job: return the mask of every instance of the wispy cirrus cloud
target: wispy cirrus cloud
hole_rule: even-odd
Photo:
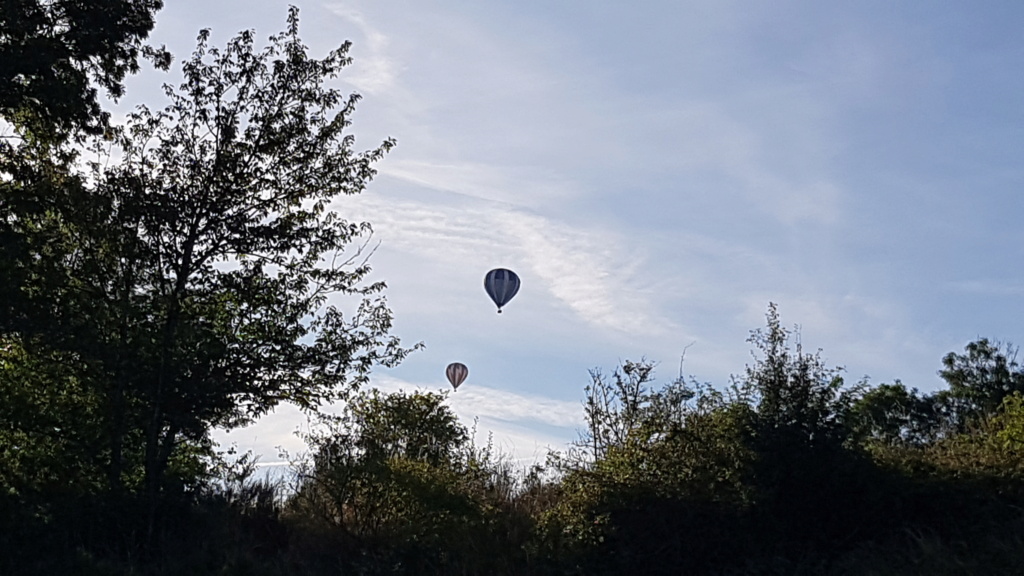
[[[488,200],[521,207],[538,208],[545,205],[549,206],[578,196],[582,193],[573,181],[542,171],[535,167],[507,167],[471,162],[446,163],[419,159],[390,159],[381,166],[381,174],[434,190],[449,192],[484,200]]]
[[[361,11],[341,4],[331,4],[326,7],[330,12],[356,27],[363,39],[359,46],[360,56],[346,73],[346,80],[360,90],[372,94],[378,94],[395,87],[400,68],[399,62],[388,53],[390,41],[389,37],[372,24]]]
[[[954,291],[971,294],[977,294],[995,296],[1019,296],[1024,294],[1024,282],[1019,282],[985,278],[953,282],[946,285]]]
[[[500,262],[542,281],[549,294],[591,325],[637,334],[662,333],[672,327],[656,315],[642,294],[645,284],[640,273],[638,252],[640,248],[612,232],[600,229],[584,229],[559,220],[494,202],[460,202],[458,206],[368,196],[346,201],[346,214],[373,222],[377,234],[390,250],[404,252],[418,259],[431,259],[442,264],[441,268],[472,267],[484,270]]]

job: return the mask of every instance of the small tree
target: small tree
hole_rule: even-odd
[[[849,425],[851,434],[857,442],[884,446],[903,445],[922,446],[934,440],[939,432],[941,422],[934,397],[920,394],[917,389],[909,389],[897,379],[893,384],[883,384],[866,390],[851,406]]]
[[[469,432],[445,403],[447,395],[432,393],[383,393],[375,390],[353,396],[340,416],[323,420],[324,427],[307,438],[313,451],[291,503],[292,511],[311,522],[314,534],[340,542],[349,559],[365,558],[371,571],[384,565],[413,573],[514,573],[522,570],[521,561],[532,524],[529,510],[520,510],[516,500],[522,489],[511,466],[487,448],[475,448]],[[538,485],[536,478],[527,489]]]
[[[432,393],[403,393],[385,394],[375,390],[356,396],[348,403],[342,416],[324,420],[325,429],[306,438],[315,452],[311,470],[306,474],[299,493],[299,503],[309,506],[336,528],[360,537],[381,537],[433,527],[433,513],[444,514],[458,498],[458,477],[465,463],[469,439],[468,433],[444,402],[446,396]],[[461,502],[455,506],[463,509],[467,503]]]
[[[846,389],[839,369],[826,366],[819,353],[806,354],[798,338],[794,346],[791,342],[795,333],[782,327],[776,305],[770,303],[767,315],[767,328],[752,331],[749,340],[761,354],[755,353],[755,363],[747,368],[741,384],[753,401],[756,412],[747,445],[756,453],[751,477],[759,522],[766,537],[776,539],[780,548],[797,547],[831,546],[845,538],[852,538],[879,528],[874,501],[855,502],[858,495],[870,496],[876,494],[871,488],[876,480],[875,469],[864,455],[850,448],[851,409],[860,393],[860,388]]]
[[[944,368],[939,373],[949,386],[948,390],[940,391],[935,397],[937,406],[951,431],[962,431],[965,426],[980,419],[994,415],[1006,397],[1016,392],[1024,392],[1024,370],[1016,360],[1018,349],[1012,345],[982,338],[966,345],[964,354],[948,353],[942,360]]]
[[[686,402],[694,396],[694,392],[686,385],[682,378],[657,390],[651,388],[655,364],[645,360],[637,362],[627,361],[615,369],[610,380],[598,369],[590,370],[591,383],[585,387],[584,415],[587,426],[581,439],[575,443],[575,449],[594,461],[605,458],[612,449],[624,447],[630,439],[645,433],[656,436],[669,430],[673,425],[681,425],[686,409]]]
[[[566,458],[555,453],[549,461],[562,474],[557,486],[558,499],[541,516],[540,531],[544,545],[555,551],[555,556],[587,573],[656,572],[681,568],[698,571],[719,555],[742,552],[747,544],[736,542],[734,521],[743,513],[749,495],[745,485],[753,456],[746,445],[751,414],[749,407],[704,384],[679,378],[658,387],[654,383],[654,363],[625,361],[608,379],[598,370],[591,370],[591,382],[585,389],[584,415],[587,427]]]
[[[770,302],[767,316],[767,329],[754,329],[748,339],[762,355],[755,357],[755,364],[747,367],[741,386],[756,402],[758,415],[763,427],[796,437],[809,444],[820,443],[843,435],[842,423],[854,395],[843,390],[843,378],[839,375],[840,369],[827,367],[821,359],[820,351],[812,355],[804,352],[797,333],[796,349],[791,349],[790,342],[793,333],[782,326],[776,305]]]

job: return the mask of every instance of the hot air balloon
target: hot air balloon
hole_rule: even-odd
[[[490,297],[498,307],[498,313],[501,313],[501,308],[507,304],[518,292],[520,285],[520,279],[513,271],[502,268],[497,268],[487,273],[485,277],[484,287]]]
[[[468,375],[468,368],[462,363],[455,362],[448,365],[446,369],[446,375],[453,388],[456,389],[464,382]]]

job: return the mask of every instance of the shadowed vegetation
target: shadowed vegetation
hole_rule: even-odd
[[[785,326],[771,303],[765,328],[750,332],[755,359],[723,387],[682,378],[659,386],[653,362],[626,362],[608,374],[595,369],[582,393],[586,427],[574,446],[525,471],[477,442],[438,393],[382,393],[370,387],[372,368],[397,365],[410,351],[393,338],[383,282],[367,282],[369,224],[349,222],[333,207],[366,188],[393,141],[359,152],[348,129],[358,95],[344,96],[325,84],[348,65],[347,43],[320,60],[310,56],[298,37],[298,11],[290,10],[286,29],[260,50],[246,31],[219,49],[203,31],[163,109],[138,108],[123,126],[111,126],[95,95],[100,87],[116,95],[141,56],[166,66],[170,56],[142,44],[161,2],[8,2],[0,15],[0,111],[12,134],[0,142],[0,553],[0,574],[267,574],[786,574],[1024,574],[1024,372],[1011,345],[980,339],[941,359],[942,390],[925,394],[900,382],[849,384]],[[317,424],[287,481],[262,480],[251,456],[220,453],[210,431],[247,425],[284,401],[302,407]],[[331,417],[321,409],[332,402],[342,413]],[[32,45],[46,48],[16,61]]]

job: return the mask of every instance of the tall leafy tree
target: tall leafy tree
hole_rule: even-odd
[[[298,35],[298,10],[291,9],[286,31],[271,38],[267,48],[256,49],[252,32],[243,32],[221,49],[208,45],[208,31],[201,32],[195,52],[183,64],[184,83],[165,89],[170,103],[159,112],[141,106],[122,129],[111,130],[93,149],[103,160],[55,185],[49,174],[27,169],[17,175],[19,190],[56,189],[59,194],[31,196],[44,219],[20,218],[13,227],[27,234],[45,225],[54,229],[54,241],[28,247],[20,268],[20,293],[32,295],[20,316],[10,315],[7,331],[74,354],[88,369],[105,402],[110,484],[119,491],[129,469],[137,466],[154,501],[164,487],[171,458],[186,445],[203,445],[212,427],[243,425],[285,400],[309,409],[344,396],[365,381],[372,366],[397,364],[409,351],[389,334],[392,316],[382,295],[383,282],[367,282],[370,225],[344,220],[334,208],[339,196],[361,193],[375,174],[373,166],[394,144],[391,140],[367,151],[356,151],[354,137],[346,133],[358,96],[346,96],[324,84],[349,63],[347,43],[320,60],[309,56]],[[342,312],[342,302],[352,305],[351,313]]]

